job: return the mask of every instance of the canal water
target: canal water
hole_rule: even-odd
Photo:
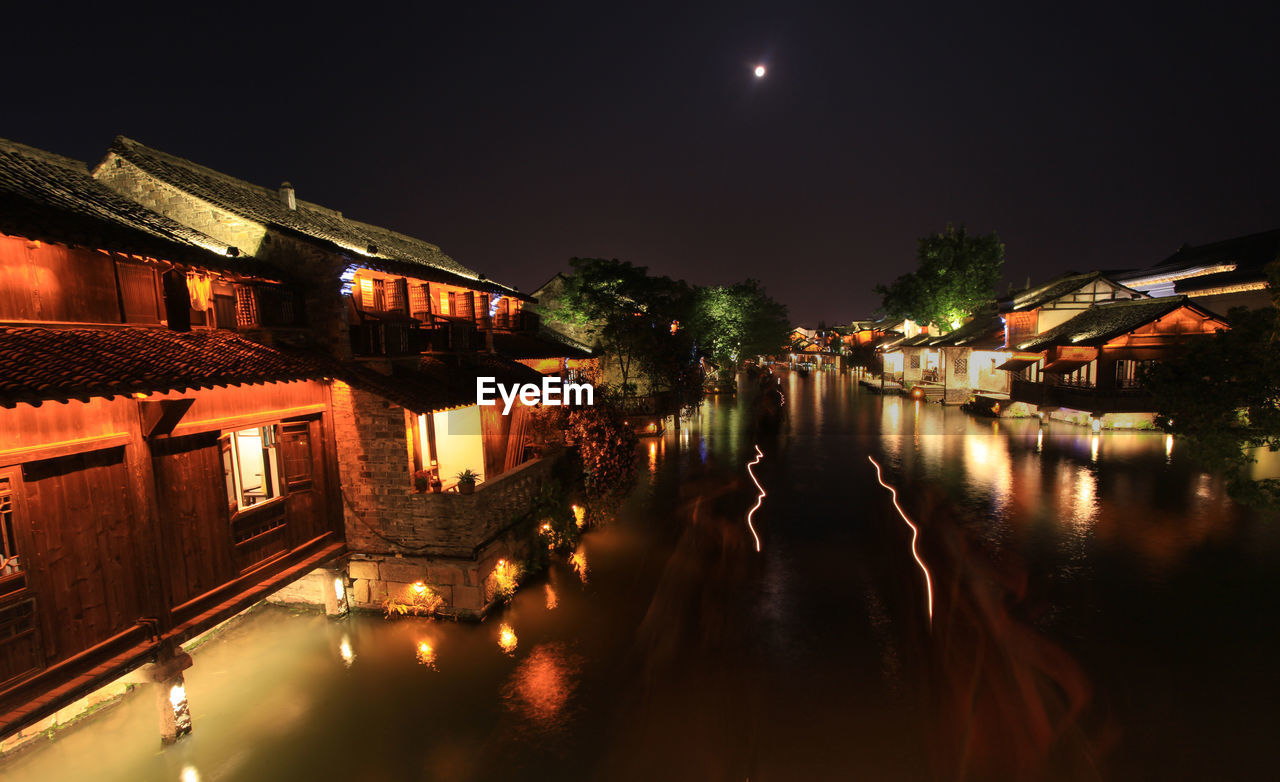
[[[639,485],[611,525],[588,534],[576,559],[525,585],[511,606],[479,625],[356,617],[340,620],[264,607],[199,648],[186,680],[195,732],[161,751],[152,697],[136,696],[0,770],[5,782],[67,780],[428,780],[1271,779],[1280,699],[1280,520],[1258,516],[1225,500],[1222,481],[1199,470],[1181,446],[1156,433],[1103,433],[1033,420],[977,420],[958,409],[869,394],[847,375],[782,373],[789,419],[779,434],[756,433],[750,396],[709,400],[692,425],[641,446]],[[920,537],[899,513],[868,456],[876,460]],[[758,494],[745,466],[763,453],[751,469],[767,494],[746,524]]]

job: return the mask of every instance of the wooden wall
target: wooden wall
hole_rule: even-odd
[[[262,566],[331,532],[340,540],[341,509],[331,482],[337,470],[328,419],[327,389],[321,383],[297,382],[154,394],[143,401],[127,398],[0,408],[0,471],[14,488],[15,511],[25,588],[0,596],[0,624],[11,607],[34,600],[40,655],[47,667],[134,628],[145,616],[159,620],[160,629],[191,618],[255,583]],[[277,426],[282,497],[239,513],[230,510],[221,454],[223,434],[246,426]],[[174,431],[144,438],[145,406],[169,399],[194,400]],[[31,667],[32,651],[15,638],[0,637],[0,684]]]

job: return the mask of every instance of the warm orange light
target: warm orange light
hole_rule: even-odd
[[[932,622],[933,608],[933,598],[931,577],[928,569],[918,553],[917,545],[919,531],[915,524],[908,518],[898,502],[896,489],[883,481],[880,464],[868,454],[868,460],[874,465],[879,483],[891,492],[893,505],[902,519],[911,529],[913,533],[912,542],[912,555],[924,574],[927,588],[927,611],[930,627]]]
[[[423,640],[418,642],[416,649],[416,657],[419,663],[434,670],[436,667],[436,654],[434,649],[428,641]]]
[[[575,520],[576,526],[581,530],[585,525],[585,509],[578,505],[573,505],[572,510]]]
[[[547,611],[554,610],[558,605],[558,597],[553,587],[549,583],[545,585],[546,607]]]
[[[518,639],[511,626],[504,622],[500,627],[498,641],[500,648],[509,655],[513,654],[518,644]]]
[[[582,582],[587,583],[589,579],[589,567],[585,556],[585,552],[580,548],[573,553],[569,558],[569,564],[572,566]]]
[[[418,595],[423,595],[427,590],[426,584],[422,581],[418,581],[413,583],[411,587],[414,593]]]
[[[752,467],[760,462],[763,457],[763,453],[757,444],[755,448],[757,454],[754,460],[747,464],[747,470],[751,479],[756,486],[759,492],[755,505],[750,510],[747,515],[747,524],[754,539],[757,552],[761,552],[761,542],[753,523],[752,519],[754,514],[762,505],[763,500],[766,494],[753,472]]]

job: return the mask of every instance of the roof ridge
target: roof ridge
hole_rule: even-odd
[[[81,173],[87,174],[89,170],[88,163],[82,161],[1,137],[0,138],[0,151],[12,153],[34,158],[77,171]]]

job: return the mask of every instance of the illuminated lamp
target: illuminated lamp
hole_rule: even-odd
[[[921,387],[917,386],[912,388],[911,393],[912,398],[919,400],[925,398],[925,392]]]

